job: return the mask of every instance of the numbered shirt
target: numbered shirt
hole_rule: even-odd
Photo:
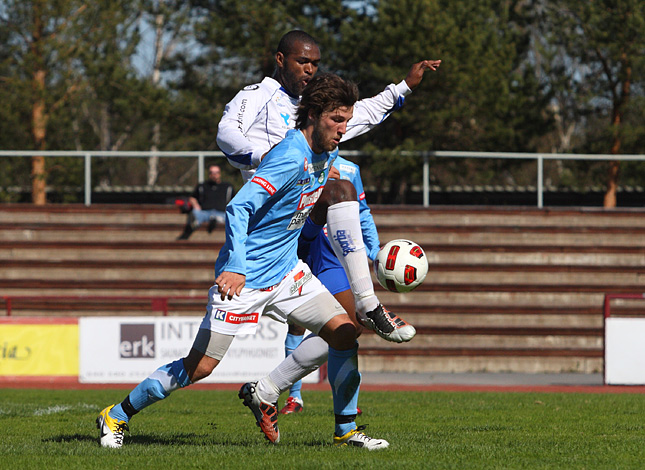
[[[273,78],[267,77],[260,83],[248,86],[242,90],[227,104],[218,128],[217,142],[219,147],[226,155],[230,163],[241,170],[245,182],[252,177],[264,154],[284,138],[288,130],[295,128],[296,113],[300,98],[291,95]],[[393,112],[403,105],[405,95],[411,92],[404,80],[397,85],[391,84],[376,96],[358,101],[354,107],[352,119],[348,122],[346,134],[342,138],[343,142],[369,131],[384,120]]]
[[[226,229],[226,241],[215,264],[215,277],[225,271],[246,275],[246,287],[259,289],[271,287],[281,281],[288,272],[295,267],[297,260],[297,240],[304,223],[323,190],[328,176],[330,167],[337,155],[337,151],[314,154],[300,130],[290,130],[285,138],[267,154],[250,181],[245,184],[227,206]]]

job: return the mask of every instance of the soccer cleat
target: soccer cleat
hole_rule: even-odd
[[[238,394],[239,398],[243,400],[243,404],[249,408],[253,413],[256,419],[256,423],[260,428],[268,440],[272,443],[278,443],[280,439],[280,435],[277,421],[278,417],[277,403],[275,404],[267,403],[260,398],[256,390],[257,382],[243,384]]]
[[[380,304],[374,310],[361,314],[357,315],[359,321],[362,325],[375,331],[379,336],[388,341],[397,343],[408,342],[415,336],[416,332],[415,328],[395,314],[389,311]]]
[[[303,411],[303,405],[304,405],[302,400],[296,397],[289,396],[284,407],[278,412],[285,415],[287,414],[298,413]]]
[[[334,440],[334,446],[352,446],[366,448],[370,450],[386,449],[389,445],[388,441],[381,439],[370,438],[362,432],[366,427],[366,425],[362,425],[341,437],[334,435],[333,442]]]
[[[113,419],[109,414],[109,411],[116,405],[112,405],[102,410],[96,420],[97,427],[100,431],[100,435],[99,439],[101,447],[119,448],[123,445],[124,431],[129,431],[128,425],[125,421]]]

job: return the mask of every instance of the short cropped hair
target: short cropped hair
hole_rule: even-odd
[[[319,117],[325,112],[331,111],[341,107],[352,107],[358,99],[358,88],[353,82],[344,80],[337,75],[330,73],[323,73],[315,76],[307,85],[303,91],[297,112],[296,125],[296,129],[302,129],[306,126],[309,113],[312,111],[314,116]]]
[[[312,36],[305,32],[300,30],[293,30],[283,35],[279,42],[277,52],[279,52],[286,56],[293,52],[296,43],[300,42],[304,44],[310,44],[318,46],[317,42]]]

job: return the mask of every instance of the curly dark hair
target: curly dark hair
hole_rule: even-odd
[[[306,126],[309,113],[313,111],[313,115],[317,117],[321,116],[324,112],[331,111],[340,107],[352,107],[358,99],[358,88],[353,82],[344,80],[337,75],[330,73],[323,73],[315,76],[307,85],[304,89],[297,112],[296,129],[302,129]]]

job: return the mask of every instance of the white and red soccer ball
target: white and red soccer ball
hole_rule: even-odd
[[[378,281],[382,287],[391,291],[401,293],[410,292],[421,284],[424,280],[428,271],[428,263],[427,258],[422,248],[417,244],[411,241],[403,239],[397,239],[389,242],[380,249],[374,262],[374,267]]]

